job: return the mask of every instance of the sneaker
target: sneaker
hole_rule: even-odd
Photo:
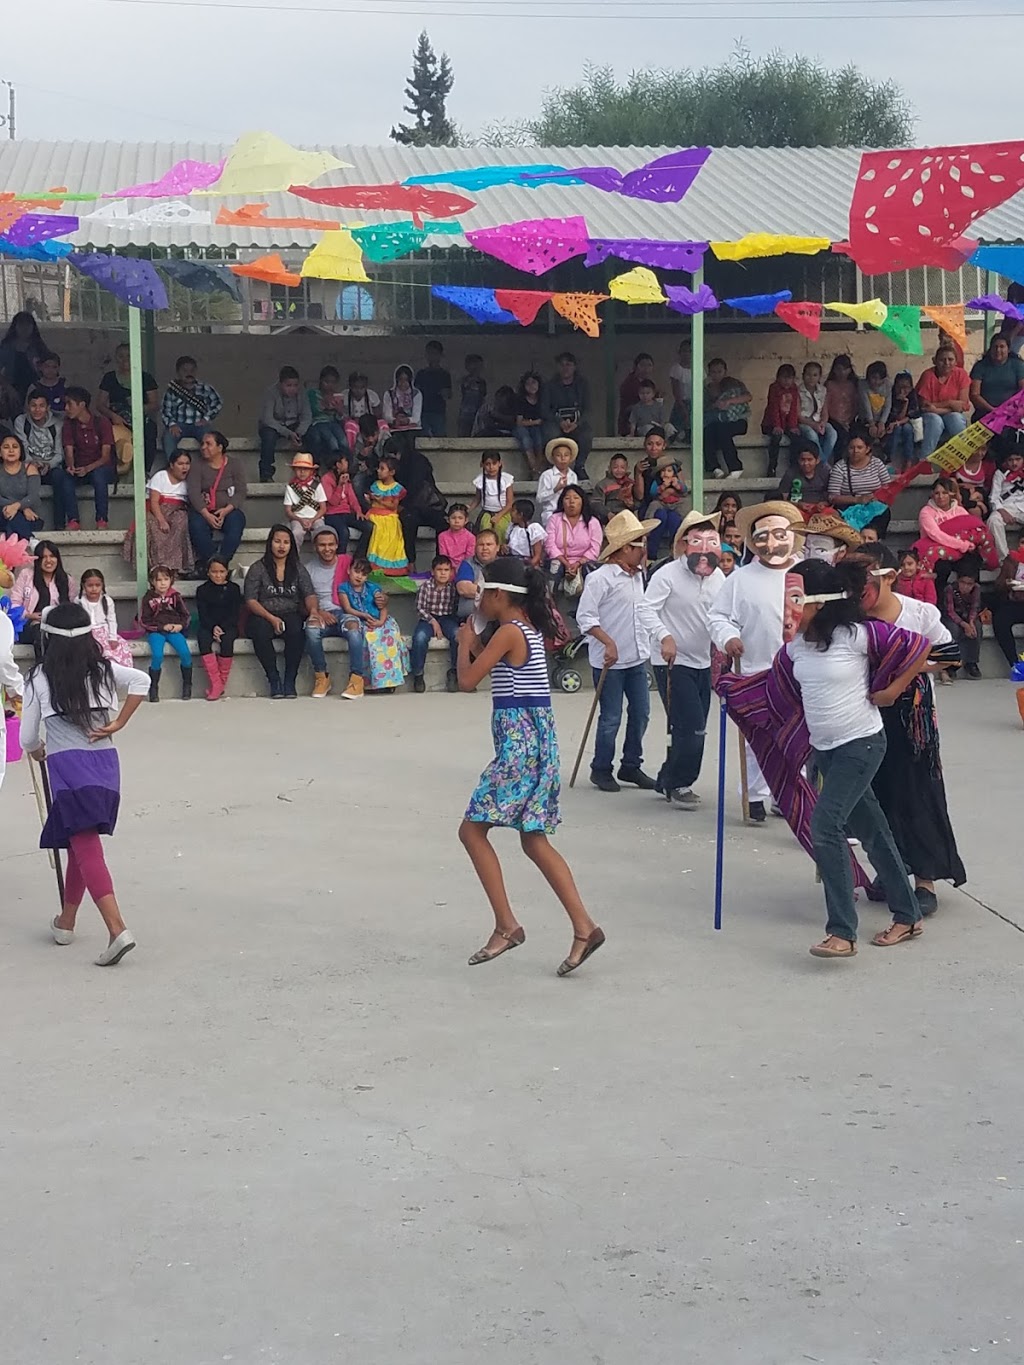
[[[619,785],[614,779],[611,772],[599,773],[591,771],[590,780],[591,784],[601,791],[609,793],[618,793],[621,789]]]
[[[686,810],[695,810],[699,808],[701,803],[701,797],[690,789],[675,789],[671,794],[672,804]]]
[[[966,664],[966,674],[968,678],[974,679],[978,679],[982,677],[982,674],[980,668],[977,664]]]
[[[713,478],[720,480],[725,478],[725,471],[720,468],[716,468],[713,472]]]
[[[764,803],[760,801],[749,802],[749,810],[748,823],[752,825],[760,825],[765,823],[767,818]]]
[[[349,680],[347,688],[342,694],[342,699],[350,700],[361,699],[364,695],[364,679],[358,675],[352,675]]]
[[[100,531],[105,531],[108,527],[108,521],[98,519],[96,523],[96,529]]]
[[[639,768],[630,768],[621,765],[617,775],[619,782],[635,786],[643,790],[656,790],[656,782]]]
[[[80,522],[76,520],[69,520],[66,525],[66,530],[76,532],[81,530]]]
[[[422,675],[414,675],[413,680],[413,691],[417,694],[423,694],[426,690],[425,682]]]
[[[137,945],[131,932],[126,929],[112,941],[96,960],[96,964],[104,967],[115,965],[120,962],[122,958]]]
[[[738,479],[742,476],[742,470],[735,470],[728,473],[728,478],[733,480]]]
[[[954,680],[950,675],[950,670],[941,670],[938,675],[938,679],[939,685],[946,686],[951,686]]]
[[[314,674],[314,687],[311,694],[312,698],[317,699],[324,698],[330,693],[332,686],[329,675],[325,672],[318,672]]]
[[[446,691],[449,693],[457,693],[459,689],[457,670],[451,667],[447,672],[446,679]]]

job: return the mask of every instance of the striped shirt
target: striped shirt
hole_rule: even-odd
[[[855,497],[865,493],[873,493],[890,482],[890,476],[886,466],[878,457],[872,456],[864,467],[858,469],[851,466],[846,459],[840,459],[833,466],[829,476],[828,495],[830,499],[840,496]]]
[[[522,631],[528,646],[528,657],[523,665],[515,667],[503,660],[494,665],[491,676],[491,688],[494,708],[546,708],[551,706],[550,686],[544,637],[531,625],[515,622]]]

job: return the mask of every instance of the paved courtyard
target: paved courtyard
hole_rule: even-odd
[[[553,971],[570,944],[567,923],[511,835],[497,836],[529,941],[503,961],[470,970],[464,960],[487,938],[489,915],[454,831],[488,747],[489,698],[434,695],[340,703],[192,702],[143,709],[121,739],[125,807],[109,859],[138,950],[109,972],[90,965],[103,940],[99,917],[85,906],[78,943],[59,950],[46,937],[55,894],[23,763],[10,770],[1,798],[0,997],[3,1043],[0,1065],[0,1359],[11,1365],[519,1365],[913,1365],[1024,1358],[1024,1056],[1020,790],[1024,738],[1007,683],[961,683],[941,694],[945,762],[970,895],[947,890],[922,942],[884,953],[865,944],[855,963],[817,963],[806,954],[824,922],[812,866],[779,820],[760,832],[741,829],[730,773],[725,932],[713,933],[714,767],[705,769],[703,812],[683,814],[644,794],[565,793],[563,848],[609,943],[578,975],[560,982]],[[557,703],[566,774],[579,741],[589,696]],[[648,767],[661,759],[664,725],[653,722]],[[882,924],[884,907],[866,907],[865,926]]]

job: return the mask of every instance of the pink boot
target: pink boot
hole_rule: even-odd
[[[233,657],[224,657],[223,655],[218,658],[222,687],[222,691],[226,693],[230,674],[232,669],[233,661]]]
[[[216,701],[223,695],[224,685],[218,665],[218,659],[212,654],[202,655],[202,662],[210,683],[210,686],[205,695],[208,701]]]

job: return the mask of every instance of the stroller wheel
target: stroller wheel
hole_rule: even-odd
[[[575,668],[560,669],[556,675],[556,687],[565,694],[575,694],[582,690],[583,684],[582,676],[579,670]]]

